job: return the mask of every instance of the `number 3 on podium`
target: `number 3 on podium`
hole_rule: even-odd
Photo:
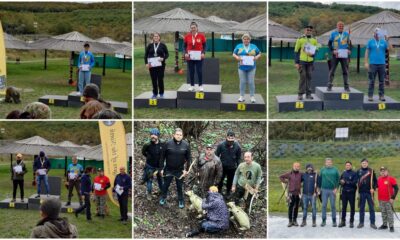
[[[237,110],[242,111],[246,111],[246,105],[247,104],[239,103],[237,105]]]
[[[341,99],[344,100],[349,100],[349,94],[347,93],[342,93],[341,95]]]
[[[157,99],[149,99],[149,105],[152,106],[157,106]]]
[[[296,102],[295,104],[295,108],[298,109],[303,109],[304,107],[304,103],[302,102]]]
[[[195,99],[204,99],[204,92],[196,92],[195,95]]]

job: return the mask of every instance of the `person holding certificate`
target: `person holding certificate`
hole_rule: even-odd
[[[187,62],[189,71],[190,83],[189,91],[195,91],[194,73],[196,71],[198,78],[199,91],[204,91],[202,84],[202,73],[203,59],[205,58],[206,44],[206,39],[204,34],[198,32],[198,26],[196,22],[192,22],[190,25],[190,31],[184,38],[183,45],[184,55]]]
[[[50,162],[43,151],[42,152],[41,150],[39,155],[34,161],[33,168],[35,176],[36,174],[37,190],[37,194],[36,198],[40,198],[41,190],[41,185],[42,181],[44,182],[47,196],[49,195],[48,173],[51,167],[51,163]]]
[[[160,37],[159,33],[153,33],[152,38],[153,42],[148,45],[145,50],[145,54],[144,58],[146,66],[149,70],[152,82],[153,88],[153,94],[152,98],[157,98],[158,94],[162,99],[164,95],[164,79],[165,65],[166,65],[165,61],[169,56],[168,50],[166,45],[160,41]]]
[[[91,75],[91,71],[95,64],[95,62],[94,55],[89,51],[90,47],[89,43],[85,43],[84,46],[84,51],[80,52],[78,60],[79,77],[78,84],[78,88],[81,95],[83,94],[84,87],[88,84],[90,83]]]
[[[107,189],[111,187],[110,181],[108,177],[104,175],[104,170],[101,168],[97,169],[98,175],[94,178],[93,183],[93,187],[95,198],[97,211],[96,216],[102,217],[103,218],[105,217],[107,205],[106,206],[107,194]]]
[[[344,31],[344,24],[341,20],[337,24],[337,30],[332,32],[329,39],[328,45],[332,55],[330,72],[328,85],[327,87],[327,91],[332,91],[333,81],[335,73],[338,63],[342,64],[341,65],[343,76],[344,86],[344,90],[349,93],[350,91],[348,80],[349,64],[349,56],[351,53],[351,47],[350,34]]]
[[[298,100],[303,100],[303,95],[306,94],[306,99],[313,99],[312,95],[311,84],[311,75],[314,67],[313,64],[315,55],[318,48],[318,43],[316,39],[312,36],[313,26],[306,26],[304,30],[304,35],[297,39],[294,51],[295,53],[295,66],[300,76],[299,88],[298,93]]]
[[[16,200],[16,192],[19,185],[20,191],[21,202],[24,202],[24,176],[27,172],[27,170],[22,158],[23,157],[21,153],[18,153],[16,157],[17,157],[17,161],[13,164],[12,169],[13,178],[12,176],[13,184],[13,198],[11,202],[15,202]]]
[[[374,86],[375,82],[376,75],[378,75],[379,81],[379,101],[385,101],[384,92],[384,82],[386,75],[386,50],[391,50],[392,46],[389,42],[389,38],[380,28],[376,28],[374,32],[374,37],[368,41],[366,47],[364,65],[368,72],[369,85],[368,90],[368,101],[373,101]]]
[[[72,163],[68,166],[67,170],[68,190],[68,201],[66,204],[66,206],[72,205],[71,204],[72,193],[74,188],[75,187],[78,197],[80,205],[82,205],[82,201],[80,193],[80,183],[81,183],[80,179],[83,172],[83,167],[79,164],[76,156],[72,156]]]
[[[126,169],[125,167],[121,167],[119,168],[120,172],[115,178],[113,191],[117,194],[117,198],[119,203],[120,209],[120,214],[121,218],[118,220],[120,221],[124,224],[126,224],[128,220],[128,202],[129,194],[132,188],[132,181],[131,177],[127,174],[126,173]]]
[[[90,174],[92,171],[92,167],[86,167],[84,173],[81,178],[81,182],[80,191],[81,198],[84,198],[84,204],[79,207],[79,208],[75,210],[75,216],[78,217],[78,214],[82,212],[82,211],[86,209],[86,218],[89,222],[90,221],[92,220],[91,215],[91,208],[90,197],[92,190],[92,185],[91,181]]]
[[[244,97],[246,88],[246,83],[248,83],[250,92],[251,102],[254,103],[256,102],[254,95],[255,95],[255,85],[254,80],[256,69],[256,61],[261,57],[261,53],[257,46],[250,43],[251,39],[249,34],[244,34],[242,37],[242,43],[237,45],[234,49],[233,56],[238,62],[238,70],[240,82],[240,96],[237,102],[243,102],[245,101]]]

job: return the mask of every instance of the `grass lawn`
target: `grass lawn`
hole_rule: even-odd
[[[95,203],[92,202],[91,208],[93,219],[91,222],[86,221],[86,217],[83,213],[77,218],[72,214],[62,213],[60,217],[67,217],[71,223],[77,227],[79,236],[81,238],[132,238],[132,225],[130,220],[128,224],[124,225],[117,221],[119,218],[119,208],[113,204],[108,199],[108,205],[110,209],[110,215],[103,219],[94,216],[95,210]],[[40,219],[40,212],[33,210],[7,209],[0,209],[0,218],[4,220],[1,224],[3,230],[0,234],[0,238],[29,238],[31,231]],[[12,181],[10,180],[9,163],[2,161],[0,167],[0,199],[2,200],[6,198],[12,197]],[[31,185],[32,181],[32,162],[26,162],[28,168],[28,172],[25,176],[25,196],[28,197],[36,193],[36,189]],[[50,176],[63,176],[65,170],[55,169],[50,170]],[[61,200],[66,202],[68,193],[66,188],[62,186]],[[74,190],[74,194],[72,201],[77,202],[76,192]],[[131,204],[129,204],[129,210],[131,213]],[[19,189],[17,193],[17,199],[19,196]]]
[[[283,191],[279,178],[280,175],[291,170],[293,162],[297,161],[301,163],[302,172],[307,163],[312,163],[318,172],[324,166],[324,155],[318,158],[314,157],[290,158],[269,158],[268,165],[269,170],[268,174],[269,180],[269,190],[268,194],[269,202],[269,212],[287,212],[287,205],[284,196],[278,205],[278,201]],[[388,168],[393,170],[390,174],[399,179],[400,177],[400,172],[396,170],[400,169],[400,162],[398,161],[398,157],[385,157],[383,158],[369,157],[369,166],[373,168],[376,172],[378,178],[379,176],[379,171],[380,166],[387,166]],[[353,169],[356,170],[360,168],[360,159],[352,159],[348,158],[344,159],[334,159],[334,166],[336,166],[341,173],[344,169],[344,165],[345,161],[349,160],[353,162]],[[377,198],[377,193],[375,193],[375,210],[380,212]],[[394,205],[396,211],[400,211],[400,207],[397,200]],[[337,196],[336,201],[336,209],[339,210],[339,199]],[[317,208],[320,212],[321,206],[318,200]],[[358,211],[358,207],[356,205],[356,211]]]
[[[161,118],[164,119],[201,119],[205,118],[210,119],[266,119],[266,113],[254,112],[231,112],[212,110],[188,109],[169,109],[147,108],[136,108],[134,118],[149,119]],[[216,52],[215,57],[220,59],[220,81],[223,93],[239,93],[239,81],[236,62],[234,60],[230,52]],[[134,75],[134,96],[137,96],[144,92],[153,90],[149,73],[144,63],[144,47],[136,47],[134,53],[135,66]],[[172,44],[168,44],[168,48],[170,52],[170,56],[167,61],[166,71],[164,80],[165,84],[165,90],[176,90],[184,83],[186,83],[186,72],[182,75],[174,73],[174,67],[175,55]],[[255,76],[256,93],[261,94],[265,101],[266,97],[266,58],[264,54],[257,64],[256,77]],[[179,66],[186,71],[186,67]],[[211,53],[206,54],[210,57]],[[181,52],[179,56],[181,57]]]
[[[17,105],[15,104],[8,104],[2,103],[0,110],[0,118],[5,118],[8,113],[13,110],[21,110],[29,103],[36,101],[43,95],[67,95],[71,92],[76,88],[68,85],[69,71],[68,59],[57,59],[48,59],[48,70],[43,70],[44,66],[43,59],[23,62],[18,65],[11,61],[7,63],[7,85],[16,87],[22,89],[21,97],[22,103]],[[132,110],[131,91],[132,82],[131,81],[131,71],[126,71],[124,74],[121,69],[106,69],[106,75],[102,80],[101,95],[104,100],[111,101],[119,101],[128,102],[129,110],[129,114],[122,114],[122,118],[130,119]],[[52,118],[57,119],[79,119],[80,108],[50,106],[52,113]],[[94,74],[102,74],[102,68],[95,68],[93,71]],[[76,80],[76,74],[74,74],[74,80]],[[74,68],[75,73],[76,69]]]
[[[376,111],[352,110],[337,110],[313,111],[307,112],[303,111],[299,112],[292,112],[278,113],[277,108],[276,95],[297,95],[299,75],[294,66],[293,60],[284,60],[283,62],[279,62],[279,60],[273,60],[272,65],[269,69],[269,118],[278,119],[391,119],[398,118],[399,112],[394,110]],[[359,90],[366,94],[368,89],[368,83],[367,72],[363,66],[363,59],[362,57],[360,67],[360,73],[356,73],[356,59],[351,59],[349,81],[350,86]],[[390,87],[385,86],[385,95],[400,101],[399,80],[400,76],[400,72],[397,71],[400,65],[400,61],[393,59],[392,58],[390,64],[391,70],[390,74],[391,83]],[[343,85],[342,75],[340,66],[337,67],[334,82],[334,86],[342,87]],[[378,94],[378,80],[376,80],[375,87],[375,94]]]

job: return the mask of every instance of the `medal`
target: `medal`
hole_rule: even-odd
[[[195,39],[197,36],[197,32],[194,36],[194,38],[192,34],[192,45],[194,48],[195,44]]]
[[[380,42],[380,38],[378,42],[375,40],[375,44],[378,51],[379,51]]]
[[[160,44],[161,43],[156,44],[158,45],[156,46],[155,42],[153,45],[154,51],[154,57],[157,57],[158,56],[157,53],[158,48]]]
[[[247,47],[244,45],[243,46],[244,49],[247,55],[248,55],[250,47],[250,43]]]

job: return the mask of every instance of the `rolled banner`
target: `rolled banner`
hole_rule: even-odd
[[[7,88],[6,81],[7,72],[6,69],[6,56],[4,34],[1,22],[0,20],[0,95],[5,95],[6,93],[6,86]]]
[[[111,200],[115,205],[119,206],[118,202],[113,198],[113,192],[112,192],[116,175],[119,173],[119,167],[124,166],[127,170],[127,163],[128,159],[127,154],[127,150],[125,132],[124,126],[122,121],[99,121],[100,136],[101,138],[102,150],[104,169],[104,173],[110,180],[111,188],[107,189],[108,194]]]

